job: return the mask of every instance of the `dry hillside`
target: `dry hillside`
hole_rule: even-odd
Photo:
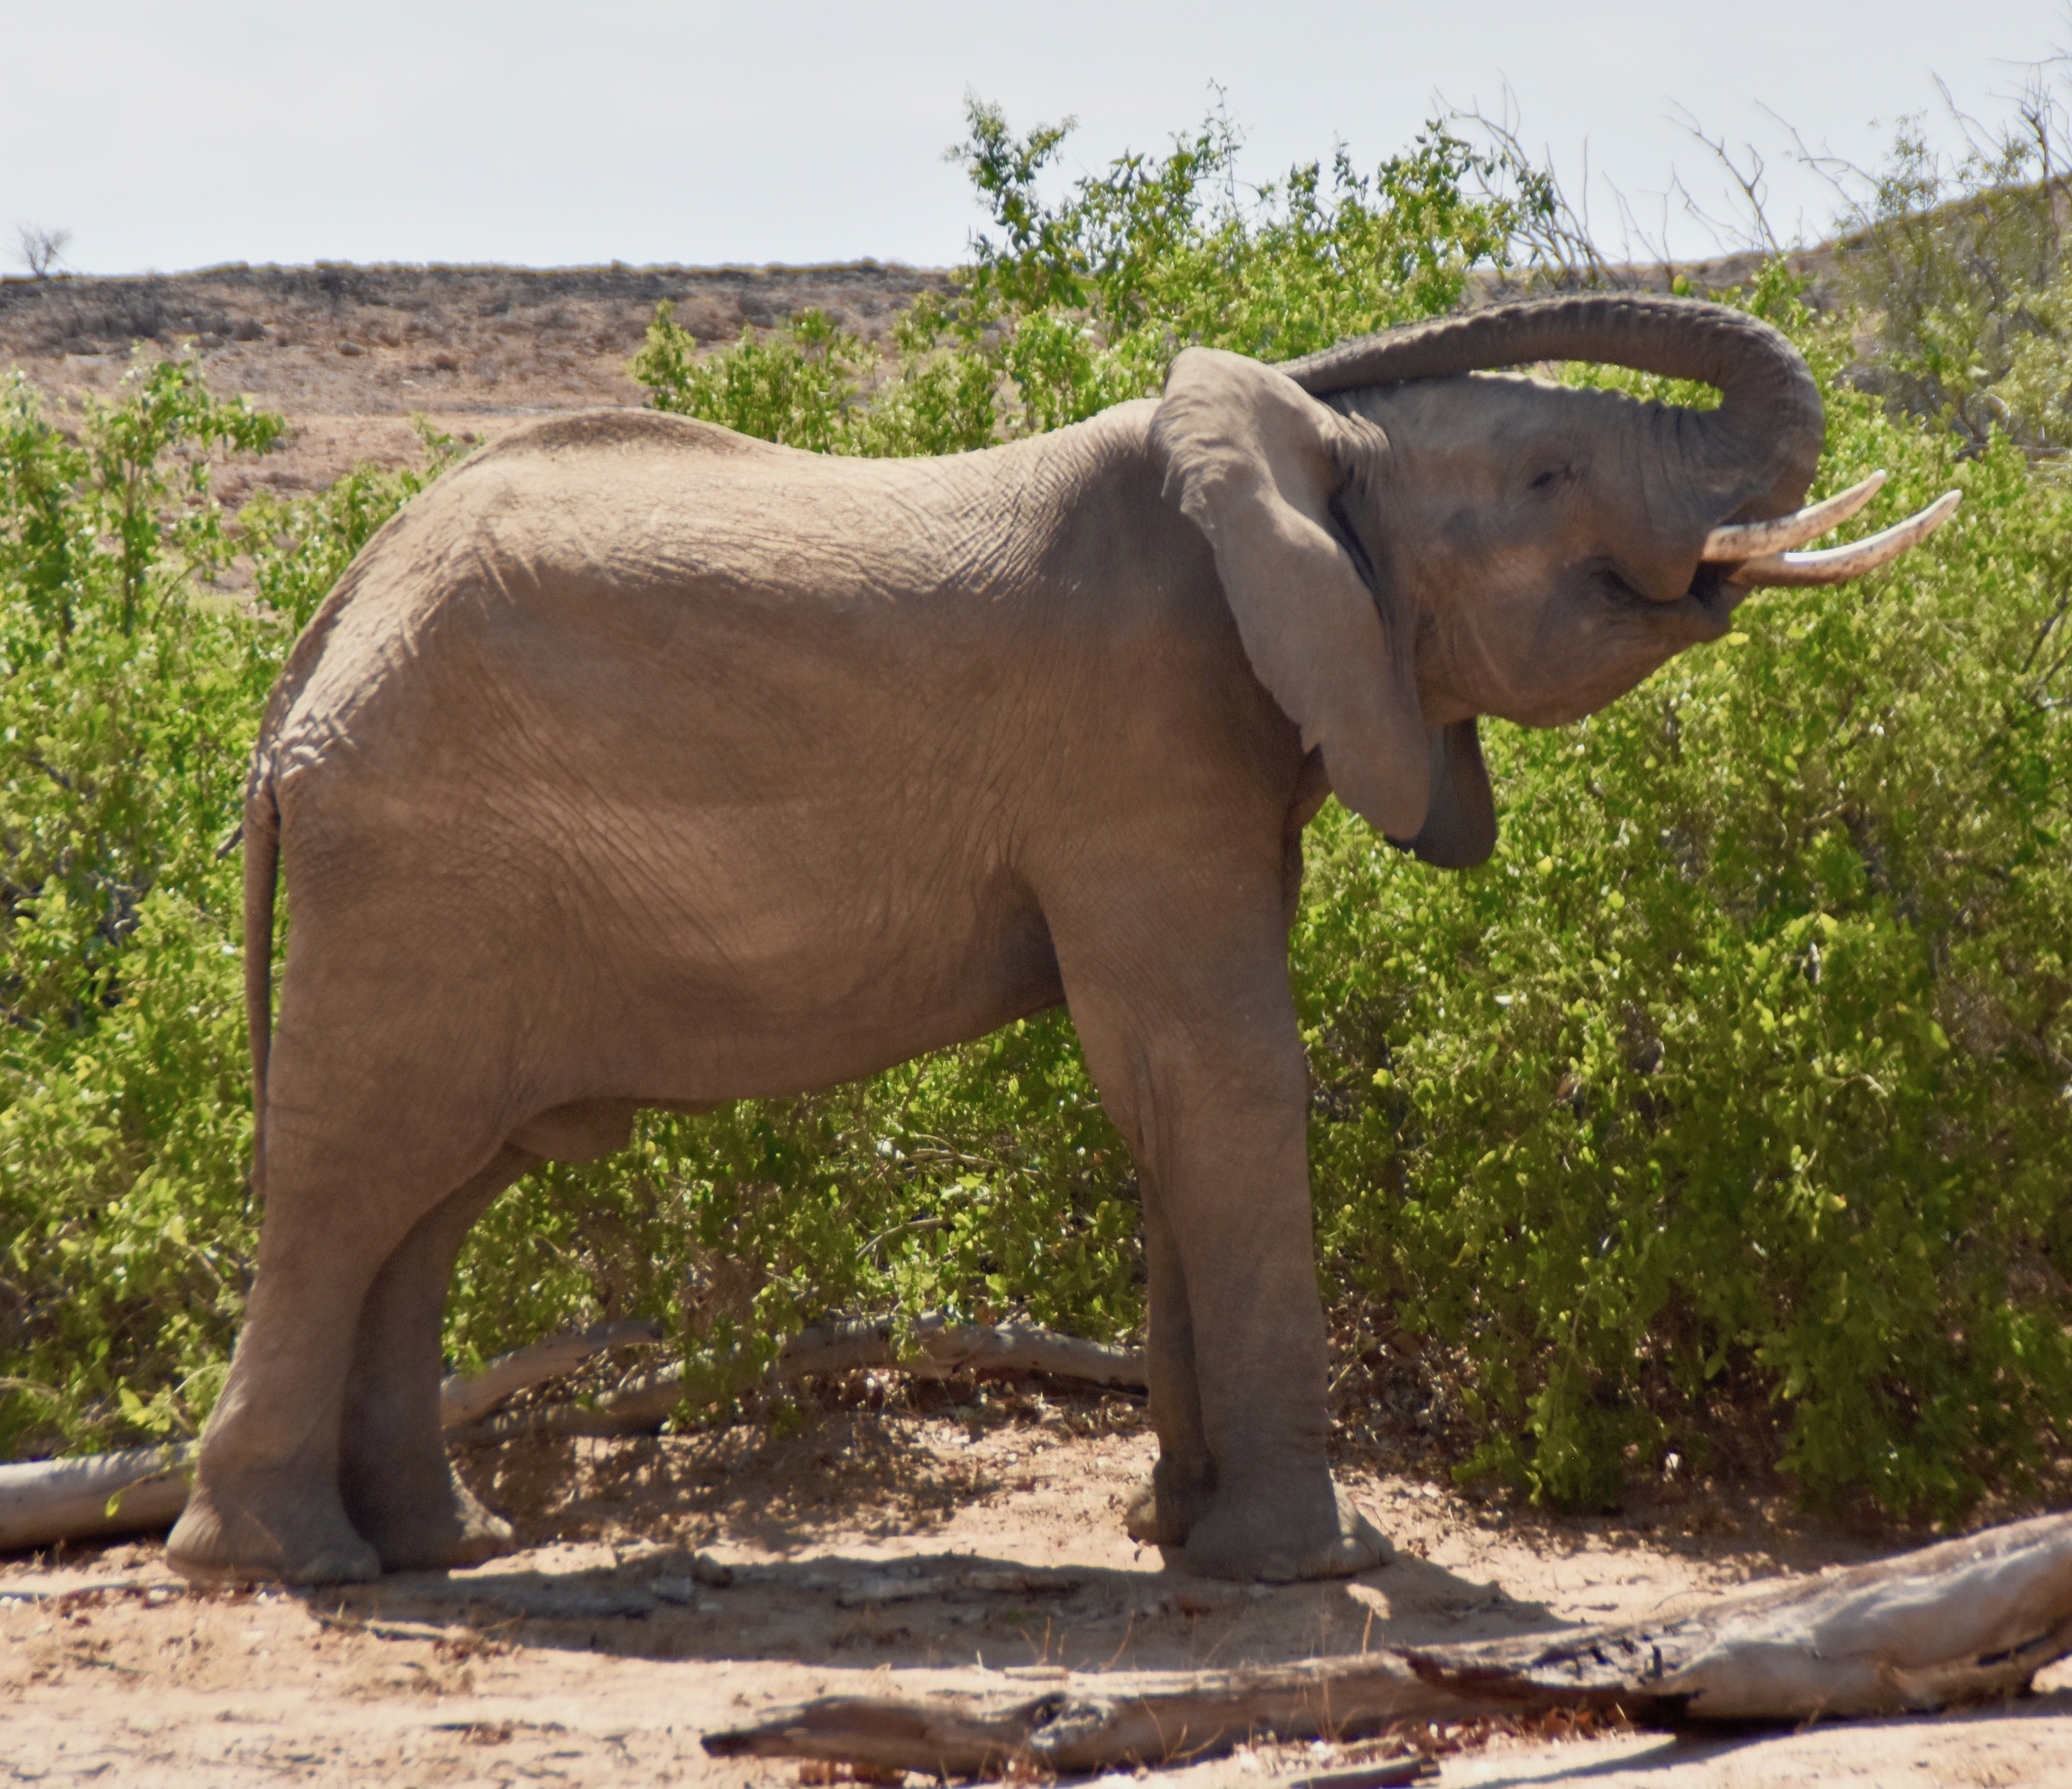
[[[46,393],[63,398],[113,389],[136,342],[167,349],[185,337],[197,343],[216,389],[242,393],[291,418],[294,438],[261,465],[228,467],[218,490],[232,506],[254,481],[286,491],[321,487],[360,459],[414,460],[418,445],[408,419],[418,412],[454,434],[492,435],[521,417],[548,410],[640,402],[643,394],[625,371],[659,302],[672,303],[679,322],[706,343],[737,338],[743,327],[779,324],[804,308],[820,307],[843,327],[882,340],[894,315],[921,292],[947,289],[944,273],[864,262],[849,266],[701,269],[627,266],[545,270],[495,267],[228,267],[171,276],[0,281],[0,368],[18,364]]]

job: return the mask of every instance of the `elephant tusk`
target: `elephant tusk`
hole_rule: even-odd
[[[1699,554],[1702,562],[1745,561],[1803,545],[1862,509],[1886,480],[1887,474],[1881,470],[1837,495],[1785,516],[1753,523],[1720,526],[1711,531]]]
[[[1925,510],[1880,533],[1848,545],[1816,551],[1777,553],[1746,561],[1729,572],[1727,581],[1737,586],[1777,587],[1827,585],[1848,581],[1889,563],[1938,528],[1959,507],[1962,494],[1951,490]]]

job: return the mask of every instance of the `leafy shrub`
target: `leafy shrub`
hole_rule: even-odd
[[[770,1360],[783,1339],[831,1309],[940,1310],[980,1318],[1018,1308],[1044,1322],[1105,1339],[1130,1334],[1142,1314],[1133,1175],[1125,1151],[1101,1112],[1062,1014],[1018,1022],[989,1038],[904,1065],[867,1083],[800,1100],[746,1102],[697,1121],[648,1114],[626,1154],[586,1167],[551,1167],[529,1177],[479,1224],[462,1265],[451,1330],[458,1357],[471,1361],[585,1310],[661,1312],[679,1321],[691,1366],[717,1388]]]
[[[1965,149],[1951,157],[1932,148],[1921,117],[1904,119],[1884,166],[1845,181],[1844,232],[1835,260],[1840,298],[1868,327],[1872,351],[1853,376],[1906,413],[1963,434],[1976,450],[2000,431],[2033,454],[2058,454],[2072,442],[2072,268],[2066,265],[2063,220],[2068,172],[2057,150],[2068,121],[2041,79],[2031,79],[2012,125],[1993,134],[1965,119]]]
[[[810,450],[882,456],[957,452],[986,445],[993,435],[994,370],[983,355],[949,353],[939,347],[942,311],[932,296],[925,296],[894,321],[894,364],[888,368],[874,348],[814,310],[801,312],[783,327],[760,336],[749,326],[731,349],[699,358],[695,339],[674,323],[670,305],[661,304],[630,370],[649,390],[652,407],[693,416],[783,444]]]
[[[200,449],[264,450],[280,433],[281,420],[210,396],[193,361],[185,357],[132,367],[119,402],[88,401],[73,437],[56,426],[18,374],[0,393],[0,988],[6,1023],[0,1038],[0,1368],[10,1395],[0,1405],[0,1442],[174,1425],[195,1397],[205,1409],[240,1307],[250,1241],[241,1164],[249,1133],[235,929],[237,874],[216,853],[235,820],[252,737],[286,637],[253,626],[208,587],[232,558]]]

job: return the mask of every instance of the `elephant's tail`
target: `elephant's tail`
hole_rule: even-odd
[[[273,942],[280,823],[270,766],[261,759],[249,785],[243,823],[244,873],[245,988],[253,1074],[253,1136],[252,1179],[254,1191],[264,1197],[265,1135],[267,1080],[271,1038]]]

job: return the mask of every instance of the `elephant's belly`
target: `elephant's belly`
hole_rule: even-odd
[[[793,1093],[860,1078],[930,1051],[979,1036],[1062,999],[1062,985],[1047,928],[1034,901],[1007,876],[944,868],[877,886],[861,877],[837,889],[817,874],[791,887],[767,875],[757,890],[698,878],[694,898],[635,907],[618,932],[633,935],[620,951],[593,936],[582,947],[596,953],[590,973],[574,979],[595,991],[594,1004],[561,1034],[590,1040],[555,1079],[578,1075],[582,1093],[680,1106]]]
[[[791,1093],[849,1080],[994,1028],[1062,997],[1047,924],[1017,868],[1046,772],[1007,715],[968,697],[963,664],[836,666],[718,635],[662,655],[535,654],[471,682],[450,641],[360,697],[348,742],[342,724],[282,729],[282,849],[304,975],[310,1021],[356,1002],[410,1026],[427,1010],[516,1124],[584,1100],[680,1105]]]

